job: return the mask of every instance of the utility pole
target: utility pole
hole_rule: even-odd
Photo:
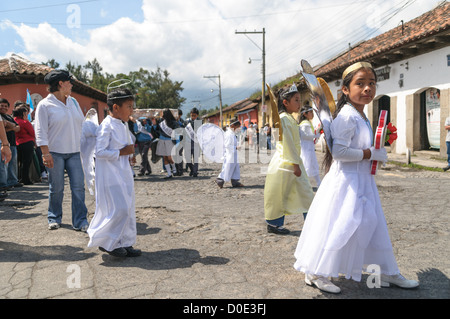
[[[223,123],[222,106],[222,100],[221,87],[221,83],[220,74],[216,76],[204,76],[202,77],[210,79],[214,78],[218,78],[219,84],[218,83],[219,89],[219,93],[220,111],[220,127],[223,128]]]
[[[262,50],[262,98],[261,107],[262,109],[266,107],[265,104],[265,80],[266,66],[265,59],[266,55],[265,46],[265,28],[263,28],[262,31],[235,31],[235,34],[262,34],[263,38],[262,43],[262,48],[261,48],[254,42],[250,39],[251,42],[261,50]],[[262,126],[264,126],[266,121],[266,112],[262,112]]]

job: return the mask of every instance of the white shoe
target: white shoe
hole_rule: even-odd
[[[55,222],[51,223],[48,224],[48,229],[50,230],[54,230],[60,228],[60,224],[59,224]]]
[[[314,285],[319,289],[323,291],[336,294],[341,292],[340,288],[335,285],[329,280],[327,278],[320,276],[315,276],[310,274],[306,274],[305,277],[305,283],[310,286]]]
[[[388,276],[388,275],[381,274],[381,286],[384,287],[390,287],[390,284],[393,284],[399,287],[408,289],[413,288],[415,288],[419,286],[418,282],[414,280],[408,280],[401,275],[402,274],[392,275]]]

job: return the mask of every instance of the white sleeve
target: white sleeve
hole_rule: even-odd
[[[341,113],[331,122],[331,133],[333,141],[333,144],[338,144],[343,145],[349,147],[355,134],[357,126],[356,120],[354,117],[346,115]]]
[[[347,146],[340,144],[333,144],[332,149],[332,155],[334,159],[339,161],[346,162],[361,161],[363,158],[364,154],[362,149],[358,149],[350,148]]]
[[[97,130],[96,147],[96,152],[95,150],[96,158],[101,159],[115,161],[119,159],[120,154],[120,150],[114,150],[109,148],[111,129],[109,126],[105,126],[101,125]]]
[[[37,146],[48,146],[49,144],[48,133],[48,114],[47,109],[48,108],[43,105],[39,104],[38,105],[35,115],[35,126],[36,142]]]
[[[224,141],[224,148],[229,151],[227,152],[233,153],[235,150],[233,133],[227,133],[229,134],[225,134]]]
[[[302,140],[304,140],[315,141],[313,140],[320,137],[320,133],[316,134],[313,132],[310,125],[300,125],[299,128],[300,136]]]
[[[357,125],[357,121],[355,117],[344,113],[340,113],[333,121],[331,125],[331,131],[333,139],[332,154],[333,158],[337,160],[345,162],[360,161],[363,159],[364,153],[362,149],[356,149],[350,147],[351,143],[356,131]]]

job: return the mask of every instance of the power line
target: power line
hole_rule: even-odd
[[[310,62],[316,58],[321,57],[322,61],[335,56],[340,51],[342,52],[344,48],[349,42],[354,43],[358,43],[369,38],[376,32],[396,15],[407,7],[413,4],[417,0],[406,0],[382,13],[379,26],[373,30],[367,32],[366,26],[364,25],[354,30],[349,34],[347,36],[348,41],[344,44],[341,42],[336,42],[332,45],[327,47],[326,51],[330,54],[325,58],[323,58],[324,49],[321,49],[309,55],[307,58]],[[283,51],[278,56],[279,58],[269,64],[271,68],[275,67],[283,60],[290,57],[294,54],[299,54],[298,49],[291,46],[289,51]],[[325,31],[320,29],[315,33],[309,37],[317,40],[318,35]],[[308,46],[299,48],[303,51],[311,46],[314,41],[308,41],[308,39],[303,39],[303,43],[312,43]],[[285,71],[278,71],[269,75],[274,75]],[[330,23],[336,23],[333,19]],[[341,26],[345,27],[345,23]]]
[[[72,4],[79,4],[93,2],[97,2],[101,0],[85,0],[83,1],[75,1],[57,4],[50,5],[46,5],[31,7],[18,8],[14,9],[0,10],[0,13],[13,12],[31,10],[48,8],[52,7],[65,6]]]
[[[303,12],[320,10],[337,7],[346,6],[355,2],[345,3],[329,5],[317,7],[304,8],[296,10],[283,11],[277,12],[248,15],[227,17],[208,18],[202,19],[179,20],[169,21],[146,21],[147,24],[155,24],[159,25],[164,24],[172,24],[195,23],[215,22],[219,21],[238,20],[253,18],[267,17],[281,15],[293,14],[297,14]],[[44,8],[62,6],[70,4],[78,4],[92,2],[97,2],[101,0],[86,0],[84,1],[79,1],[67,3],[50,5],[4,10],[0,10],[0,13],[6,12],[10,12],[27,10],[40,9]],[[92,26],[106,26],[110,24],[102,23],[83,23],[83,25]],[[12,23],[22,23],[32,25],[40,24],[40,22],[20,22],[12,21]],[[54,25],[65,25],[65,22],[48,22],[49,24]],[[363,2],[363,3],[372,1],[374,0],[361,0],[357,2]]]

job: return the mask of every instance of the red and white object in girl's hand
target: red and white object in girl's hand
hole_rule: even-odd
[[[388,111],[384,110],[381,110],[377,127],[374,138],[374,148],[376,149],[380,149],[384,146],[386,134],[386,130],[387,120]],[[372,175],[376,175],[376,174],[378,167],[379,162],[375,160],[373,161],[372,162],[371,169],[371,173]]]

